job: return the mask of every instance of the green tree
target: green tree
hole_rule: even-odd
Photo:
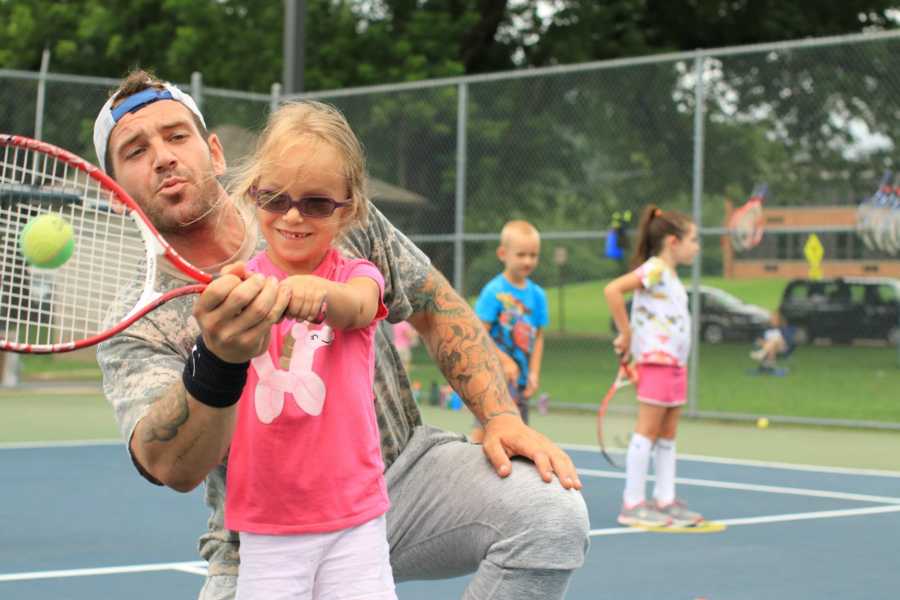
[[[305,90],[316,91],[750,43],[893,28],[888,0],[809,0],[786,3],[772,0],[549,0],[543,3],[520,0],[307,0]],[[468,108],[467,231],[493,234],[510,215],[531,219],[542,229],[603,229],[614,209],[639,207],[650,200],[685,210],[690,208],[694,100],[691,63],[669,60],[658,64],[470,84]],[[785,51],[708,60],[705,192],[714,207],[726,196],[740,200],[760,178],[772,181],[775,198],[795,203],[820,199],[824,193],[849,197],[882,168],[893,166],[889,147],[852,157],[847,150],[854,142],[848,123],[858,122],[891,140],[900,139],[893,100],[900,92],[892,77],[893,44],[875,43],[843,48]],[[265,92],[281,77],[282,2],[273,0],[68,0],[0,0],[0,67],[36,70],[42,47],[52,50],[52,71],[118,77],[137,65],[153,69],[162,76],[185,84],[193,71],[203,72],[205,86]],[[419,233],[446,233],[453,229],[456,188],[456,86],[326,98],[342,107],[366,144],[373,175],[427,196],[431,209],[397,216]],[[257,128],[266,113],[266,102],[222,101],[207,94],[204,108],[212,123]],[[90,148],[90,119],[53,122],[48,139],[75,150]],[[47,101],[59,115],[76,114],[77,101],[95,106],[101,99],[54,90]],[[0,93],[8,114],[25,121],[33,118],[14,101],[19,82]]]

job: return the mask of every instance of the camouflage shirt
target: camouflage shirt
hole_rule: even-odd
[[[103,375],[104,394],[114,409],[123,439],[129,442],[138,422],[156,399],[181,378],[183,369],[199,331],[198,324],[191,314],[195,296],[184,296],[170,301],[98,347],[97,356]],[[340,240],[340,249],[349,258],[367,258],[378,267],[385,278],[384,301],[389,310],[388,322],[399,322],[424,307],[415,306],[408,290],[420,288],[430,271],[430,261],[410,240],[392,226],[374,206],[370,205],[369,225],[352,229]],[[389,325],[383,322],[376,332],[375,403],[385,467],[390,466],[404,448],[415,427],[421,424],[421,416],[413,399],[410,384],[399,357],[385,330]],[[211,510],[207,533],[201,536],[199,543],[200,554],[209,562],[209,573],[237,575],[238,561],[238,536],[224,527],[224,499],[226,466],[222,463],[208,475],[205,483],[206,501]],[[186,280],[172,269],[159,269],[156,290],[163,291],[185,285]],[[248,235],[240,251],[230,262],[248,259],[258,248],[255,226],[248,221]],[[112,308],[111,315],[122,316],[135,302],[136,289],[123,294],[121,306]],[[135,463],[142,475],[155,484],[160,484]]]

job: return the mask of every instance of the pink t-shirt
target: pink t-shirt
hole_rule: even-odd
[[[388,314],[381,301],[375,319],[368,327],[349,331],[332,330],[329,326],[286,320],[274,326],[268,352],[253,359],[238,407],[237,422],[228,459],[225,516],[227,529],[270,535],[336,531],[361,524],[386,512],[389,506],[374,405],[374,332],[377,322]],[[377,282],[383,293],[383,276],[370,261],[347,259],[332,249],[313,274],[340,283],[356,277],[369,277]],[[248,269],[282,279],[287,277],[261,252],[248,263]]]

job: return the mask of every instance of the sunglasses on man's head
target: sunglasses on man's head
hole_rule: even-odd
[[[340,202],[324,196],[311,196],[294,199],[286,193],[281,193],[259,189],[254,186],[248,190],[249,196],[253,198],[259,208],[276,214],[285,214],[292,208],[296,208],[302,216],[310,218],[326,218],[331,216],[337,208],[352,205],[351,201]]]

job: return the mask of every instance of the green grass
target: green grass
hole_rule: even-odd
[[[895,349],[839,346],[830,347],[810,346],[798,349],[787,362],[791,372],[786,377],[763,377],[746,374],[756,364],[748,358],[749,346],[732,344],[712,345],[703,344],[700,349],[699,410],[818,418],[880,421],[900,423],[900,372]],[[590,405],[598,403],[615,374],[616,364],[608,337],[560,337],[549,335],[546,341],[541,390],[557,401]],[[443,378],[421,348],[416,349],[412,378],[420,381],[427,392],[432,380],[443,384]],[[626,394],[620,394],[622,404],[635,401]]]
[[[748,357],[750,344],[701,345],[699,380],[699,410],[820,418],[900,422],[900,403],[896,400],[900,386],[897,349],[888,347],[809,346],[798,349],[789,360],[790,374],[785,377],[760,377],[746,374],[755,364]],[[596,404],[613,378],[616,365],[610,345],[609,314],[603,294],[606,280],[547,289],[551,323],[548,329],[541,388],[553,398],[568,403]],[[771,310],[777,307],[786,281],[781,279],[727,279],[720,277],[703,277],[701,283],[722,289],[745,301]],[[431,381],[443,381],[437,369],[428,363],[428,357],[419,349],[413,374],[427,388]],[[623,403],[634,402],[625,395]],[[560,334],[560,325],[564,325],[565,333]]]
[[[679,449],[681,453],[737,458],[849,467],[897,470],[897,436],[895,432],[858,431],[831,428],[795,427],[774,423],[765,431],[746,423],[721,423],[704,420],[683,419],[679,427]],[[110,408],[99,392],[87,391],[84,384],[70,387],[27,391],[0,391],[0,406],[4,414],[0,422],[0,443],[39,442],[120,439]],[[534,410],[530,424],[559,443],[595,445],[594,418],[583,413],[557,412],[541,415]],[[453,411],[422,405],[423,420],[427,423],[454,431],[469,432],[473,417],[467,410]],[[608,419],[607,433],[611,446],[616,446],[633,427],[633,417],[611,414]]]
[[[717,422],[684,418],[679,424],[678,439],[678,453],[720,457],[854,468],[868,468],[898,471],[897,455],[898,443],[896,432],[806,427],[772,424],[766,429],[758,429],[753,423],[739,422]],[[558,443],[596,445],[595,421],[592,415],[569,412],[552,412],[542,415],[534,411],[529,424]],[[422,405],[423,420],[427,423],[466,434],[471,430],[472,416],[467,410],[454,411]],[[615,414],[609,414],[605,428],[609,447],[621,447],[634,426],[634,417]]]
[[[700,349],[699,410],[834,419],[846,419],[900,423],[900,373],[897,350],[889,347],[808,346],[799,348],[789,359],[790,375],[781,378],[752,376],[745,373],[755,365],[748,357],[749,345],[725,344],[716,346],[702,345]],[[561,335],[552,326],[548,332],[541,389],[558,402],[596,404],[614,376],[616,365],[610,345],[608,326],[609,319],[602,293],[605,281],[566,286],[564,296],[566,335]],[[99,381],[99,374],[92,349],[59,355],[25,356],[23,377],[27,380]],[[705,278],[703,283],[721,288],[749,302],[770,308],[776,305],[784,284],[783,280],[725,280],[721,278]],[[443,377],[420,345],[415,351],[412,379],[420,381],[426,394],[432,381],[443,384]],[[558,324],[558,290],[548,289],[551,317]],[[625,404],[634,403],[627,396],[620,401]]]

